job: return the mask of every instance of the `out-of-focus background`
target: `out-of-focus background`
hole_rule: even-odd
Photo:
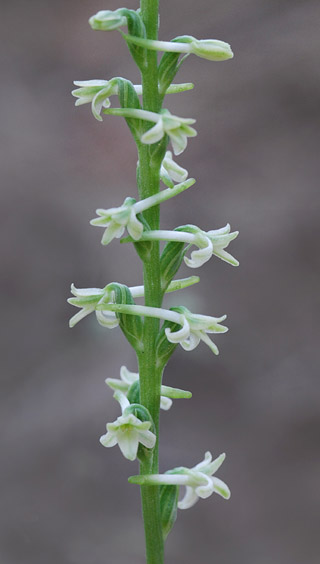
[[[193,92],[168,96],[166,104],[174,114],[197,118],[198,137],[190,140],[186,152],[177,159],[198,181],[193,189],[162,206],[165,229],[192,222],[208,230],[230,224],[241,231],[231,250],[240,261],[240,268],[234,268],[214,258],[197,272],[182,268],[180,275],[200,274],[201,284],[167,300],[168,305],[184,303],[194,312],[228,316],[229,333],[216,339],[221,355],[215,358],[203,343],[192,354],[178,348],[167,369],[164,383],[193,390],[192,401],[176,401],[170,412],[161,414],[161,470],[198,463],[209,448],[216,455],[226,450],[227,458],[219,473],[233,491],[229,503],[216,496],[200,502],[192,509],[181,512],[167,543],[167,563],[268,564],[318,564],[320,556],[319,521],[320,492],[319,329],[315,314],[319,309],[319,98],[320,94],[319,39],[320,3],[316,0],[214,0],[163,0],[161,7],[161,38],[168,39],[183,34],[230,41],[236,57],[223,65],[189,57],[176,79],[196,83]],[[136,148],[121,118],[105,118],[102,124],[94,120],[87,105],[76,109],[70,93],[73,80],[124,76],[137,83],[139,77],[119,33],[92,32],[86,21],[97,10],[118,8],[116,1],[34,0],[1,1],[2,72],[1,101],[1,292],[2,306],[1,371],[0,564],[140,564],[145,561],[138,488],[127,483],[127,476],[137,473],[137,464],[124,460],[118,449],[104,450],[97,441],[107,423],[119,416],[119,408],[103,381],[107,376],[117,378],[122,363],[135,372],[135,358],[120,331],[100,328],[92,315],[70,331],[67,319],[76,312],[66,302],[71,281],[79,287],[102,286],[109,282],[141,283],[139,261],[130,247],[114,242],[107,248],[100,246],[102,231],[89,225],[96,208],[118,206],[127,195],[135,196]],[[131,0],[127,7],[139,7]]]

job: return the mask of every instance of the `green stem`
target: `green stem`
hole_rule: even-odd
[[[157,439],[152,460],[141,463],[140,474],[158,473],[159,414],[160,408],[160,391],[162,374],[157,367],[155,342],[159,329],[159,319],[146,318],[144,325],[144,351],[138,355],[140,382],[140,391],[141,403],[147,407],[151,414],[155,424]],[[147,564],[163,564],[164,552],[164,546],[160,518],[159,488],[155,486],[141,486],[142,508],[145,532]],[[138,144],[139,166],[139,191],[141,200],[159,192],[159,174],[160,164],[155,164],[150,155],[150,146]],[[153,242],[150,259],[144,262],[145,305],[155,307],[161,307],[160,266],[160,255],[159,242]],[[157,58],[157,53],[147,50],[145,66],[142,72],[143,102],[143,109],[155,112],[160,110],[159,104]],[[158,0],[140,0],[141,13],[149,40],[158,38]],[[146,219],[152,229],[159,229],[159,206],[155,206],[144,212]]]

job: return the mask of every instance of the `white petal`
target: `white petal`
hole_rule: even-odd
[[[202,246],[197,250],[192,251],[190,260],[186,255],[184,258],[186,265],[192,268],[197,268],[201,266],[208,261],[209,261],[212,256],[213,246],[209,238],[205,237],[205,240],[206,246]]]
[[[137,219],[135,214],[133,210],[132,211],[131,216],[129,221],[127,225],[127,229],[131,237],[135,240],[139,240],[143,232],[143,224]]]
[[[129,371],[126,366],[122,365],[120,369],[120,376],[123,381],[127,384],[131,386],[135,381],[139,379],[139,373],[134,373]]]
[[[106,447],[112,447],[116,445],[118,441],[117,442],[117,437],[116,433],[111,432],[107,432],[107,433],[101,436],[100,439],[99,438],[101,444]]]
[[[169,341],[170,342],[174,343],[178,343],[184,340],[189,337],[190,333],[190,327],[188,322],[185,316],[181,316],[183,317],[183,325],[181,329],[177,331],[174,332],[169,329],[171,328],[166,328],[165,331],[166,336]]]
[[[222,260],[232,265],[233,266],[239,266],[239,261],[236,259],[229,253],[221,249],[217,250],[214,247],[213,252],[213,254]]]
[[[164,135],[163,122],[161,118],[160,117],[158,121],[156,124],[143,134],[141,138],[141,142],[145,144],[152,144],[157,142],[162,139]]]
[[[71,293],[75,296],[80,298],[85,297],[102,296],[104,292],[103,289],[99,288],[76,288],[74,284],[72,282],[71,287]]]
[[[179,155],[180,154],[184,151],[187,146],[187,136],[181,133],[180,128],[176,128],[178,129],[171,130],[168,132],[172,146],[175,155]]]
[[[95,308],[93,307],[89,307],[91,308],[84,308],[75,315],[69,320],[69,327],[71,328],[75,326],[79,321],[94,311]]]
[[[204,468],[205,468],[210,464],[212,460],[212,456],[210,452],[211,451],[206,451],[204,459],[202,461],[192,468],[192,470],[204,472],[205,471]],[[220,456],[222,456],[221,454]]]
[[[161,396],[160,401],[160,408],[164,410],[169,410],[171,408],[172,404],[173,403],[171,399],[163,396]]]
[[[125,430],[119,429],[117,434],[117,438],[120,450],[125,457],[126,458],[132,461],[136,459],[137,455],[138,446],[139,438],[138,440],[139,432],[134,428],[130,428]]]
[[[146,430],[142,431],[138,431],[139,439],[138,439],[141,444],[148,448],[152,448],[155,446],[156,440],[156,435],[150,431],[149,430]]]
[[[202,331],[200,332],[199,333],[200,339],[210,348],[215,355],[217,355],[219,354],[219,350],[218,348],[213,341],[209,338],[207,334]]]
[[[111,329],[116,327],[119,325],[119,321],[114,313],[115,312],[105,312],[98,310],[96,312],[96,317],[98,322],[101,326],[106,327]]]
[[[223,453],[211,462],[208,463],[207,467],[202,470],[202,472],[206,473],[207,475],[211,475],[215,474],[220,467],[224,461],[226,456],[225,453]]]
[[[99,87],[99,86],[103,87],[107,85],[109,81],[97,79],[91,79],[93,80],[79,81],[74,81],[73,84],[80,87]]]
[[[110,106],[110,102],[108,96],[110,89],[108,88],[104,88],[96,94],[92,100],[91,108],[94,116],[98,121],[102,121],[102,118],[100,114],[102,107],[108,107]]]
[[[197,347],[200,342],[200,337],[194,333],[191,333],[188,339],[186,339],[180,342],[180,344],[184,350],[188,351],[192,351],[193,350]]]
[[[182,500],[178,502],[178,508],[181,509],[187,509],[191,507],[197,502],[199,498],[195,492],[194,488],[187,486],[186,489],[185,495]]]
[[[195,491],[197,495],[203,499],[205,499],[212,495],[212,494],[214,490],[212,477],[210,477],[204,474],[199,472],[199,479],[201,476],[201,480],[206,480],[206,483],[202,484],[201,484],[195,488]]]
[[[214,491],[220,495],[225,499],[229,499],[231,495],[230,489],[228,487],[223,481],[215,477],[212,478],[213,483]]]
[[[101,241],[102,245],[106,245],[110,243],[114,238],[120,238],[124,232],[125,228],[123,226],[113,222],[111,222],[109,226],[107,228],[104,233]]]

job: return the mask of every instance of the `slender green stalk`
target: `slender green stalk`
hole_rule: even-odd
[[[119,402],[122,414],[113,422],[107,424],[107,432],[99,438],[104,448],[118,445],[126,459],[133,461],[138,457],[140,461],[140,476],[130,476],[129,482],[140,485],[145,534],[147,564],[164,564],[164,541],[174,524],[178,509],[192,507],[200,497],[206,498],[214,492],[229,500],[230,491],[227,485],[214,475],[224,460],[225,453],[213,460],[210,451],[206,452],[203,461],[190,468],[178,467],[159,475],[159,408],[169,409],[173,398],[191,397],[191,392],[162,386],[162,369],[179,343],[186,350],[192,350],[202,341],[217,355],[219,350],[208,334],[227,332],[227,327],[220,324],[227,316],[216,317],[192,313],[182,305],[165,311],[162,306],[163,293],[184,288],[199,281],[195,276],[180,280],[173,280],[183,259],[190,268],[197,268],[209,260],[213,255],[234,266],[239,262],[225,250],[239,232],[230,232],[230,225],[207,232],[191,224],[178,227],[173,231],[160,230],[160,204],[194,185],[194,178],[188,179],[188,172],[173,160],[171,151],[166,151],[169,141],[175,155],[180,155],[186,148],[188,138],[196,135],[193,118],[181,118],[161,109],[164,94],[191,89],[192,84],[171,84],[182,62],[190,53],[212,61],[232,59],[233,54],[229,45],[219,40],[198,40],[191,36],[181,36],[169,42],[158,42],[159,0],[140,0],[140,10],[123,9],[99,11],[88,20],[93,30],[110,31],[118,29],[127,43],[131,54],[141,73],[141,85],[134,85],[127,79],[120,77],[103,80],[74,81],[77,88],[71,92],[77,98],[76,105],[90,104],[93,115],[98,121],[102,121],[102,115],[117,115],[125,118],[137,145],[138,157],[137,182],[140,201],[127,197],[121,206],[105,210],[99,208],[91,224],[105,229],[101,243],[106,245],[127,231],[128,235],[121,242],[133,242],[143,263],[143,286],[130,287],[114,282],[102,288],[76,288],[72,283],[70,304],[81,310],[70,319],[70,328],[94,311],[99,324],[110,329],[119,325],[137,355],[139,374],[132,373],[123,365],[120,370],[120,380],[109,378],[105,382],[114,390],[114,398]],[[118,95],[121,108],[109,108],[111,95]],[[155,48],[165,51],[158,66]],[[145,305],[135,305],[134,298],[145,296]],[[182,485],[186,487],[186,495],[179,501],[179,489]],[[188,258],[185,254],[191,245],[197,246]],[[166,242],[160,261],[160,241]],[[160,176],[167,188],[160,192]],[[128,30],[128,35],[119,30],[125,26]],[[142,93],[142,106],[138,98]]]
[[[159,328],[159,319],[145,318],[144,333],[144,351],[139,356],[140,394],[141,402],[149,410],[155,424],[157,440],[151,461],[140,463],[140,474],[149,474],[158,472],[160,392],[162,374],[156,367],[156,354],[155,343]],[[142,507],[145,531],[147,564],[162,564],[164,557],[164,547],[160,516],[159,486],[141,486]],[[145,302],[146,306],[161,307],[160,266],[160,259],[159,242],[153,242],[149,261],[144,261],[144,274]],[[140,144],[138,148],[139,158],[139,190],[141,199],[151,196],[159,192],[159,176],[160,164],[151,166],[150,146]],[[147,50],[146,65],[142,73],[143,101],[143,109],[155,112],[159,111],[158,77],[157,64],[157,53]],[[158,0],[141,0],[140,8],[146,29],[148,39],[158,39]],[[159,229],[159,206],[155,206],[145,212],[145,217],[152,229]]]

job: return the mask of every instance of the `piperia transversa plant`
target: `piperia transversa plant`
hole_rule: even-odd
[[[180,194],[195,183],[194,178],[188,178],[188,171],[176,162],[169,145],[175,155],[180,155],[186,148],[188,139],[197,135],[192,118],[176,116],[163,106],[165,95],[178,93],[194,88],[192,83],[174,84],[173,80],[181,64],[191,54],[213,61],[222,61],[234,57],[230,46],[222,41],[211,39],[199,40],[189,35],[179,36],[168,42],[158,41],[158,0],[141,0],[139,10],[121,8],[114,11],[104,10],[91,17],[89,23],[93,29],[105,31],[119,30],[141,74],[141,84],[136,85],[121,77],[74,81],[76,88],[72,93],[76,98],[76,106],[89,103],[94,117],[100,122],[108,115],[116,115],[124,117],[136,144],[138,156],[137,173],[137,199],[128,196],[118,207],[97,210],[97,217],[91,220],[91,225],[103,228],[101,244],[107,245],[122,237],[121,242],[133,245],[142,262],[143,286],[128,287],[120,283],[111,283],[102,288],[79,289],[72,285],[69,303],[80,309],[70,320],[70,328],[86,316],[94,312],[100,325],[111,329],[119,326],[136,353],[139,372],[131,372],[122,365],[119,379],[108,377],[105,382],[114,392],[114,397],[119,403],[121,412],[115,422],[107,422],[106,431],[99,440],[105,448],[118,445],[124,457],[131,461],[138,458],[140,463],[140,475],[129,478],[130,483],[140,484],[146,543],[147,564],[163,564],[164,541],[171,529],[177,516],[177,509],[186,509],[215,492],[227,500],[231,496],[228,486],[214,475],[225,459],[224,453],[213,460],[210,451],[206,453],[203,461],[190,468],[182,466],[159,475],[158,448],[160,407],[165,411],[171,407],[174,399],[192,397],[190,392],[162,385],[163,371],[178,344],[187,351],[191,351],[203,341],[215,355],[219,353],[217,346],[211,337],[228,331],[224,325],[225,315],[216,317],[191,312],[181,304],[168,310],[161,306],[166,292],[176,292],[200,281],[195,275],[184,279],[174,279],[182,262],[192,269],[200,267],[214,256],[236,267],[239,263],[226,249],[239,232],[232,232],[229,225],[208,231],[191,224],[176,227],[172,230],[160,230],[160,204]],[[185,495],[179,500],[179,490],[182,485],[186,487]],[[144,305],[136,305],[136,297],[144,297]],[[120,107],[110,107],[115,99]],[[166,244],[160,254],[160,241]],[[160,189],[160,181],[166,187]],[[158,52],[163,52],[159,61]]]

